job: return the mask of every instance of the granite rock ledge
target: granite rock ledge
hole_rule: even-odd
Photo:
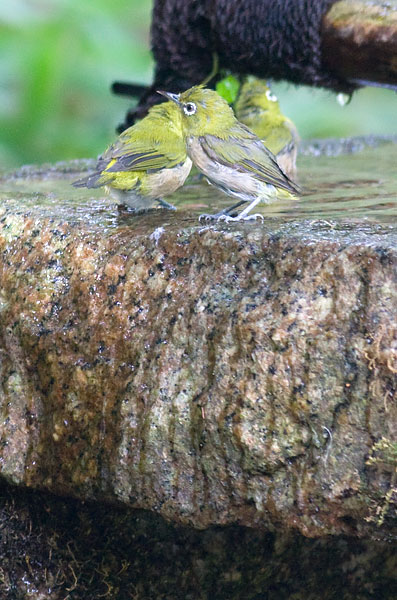
[[[121,214],[109,200],[97,197],[76,200],[69,184],[78,166],[61,171],[3,178],[0,211],[0,477],[8,482],[77,498],[120,503],[157,512],[170,521],[199,528],[234,523],[265,529],[296,528],[309,537],[330,534],[379,535],[379,515],[390,533],[397,523],[393,493],[395,465],[390,463],[397,435],[397,227],[367,222],[269,219],[262,223],[202,225],[186,211],[171,213],[159,210],[137,217]],[[61,192],[55,199],[50,190],[55,178]]]

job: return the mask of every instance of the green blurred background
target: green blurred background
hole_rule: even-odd
[[[97,156],[114,137],[115,128],[133,102],[127,98],[116,97],[110,93],[110,85],[115,80],[148,83],[152,80],[153,64],[149,49],[149,33],[152,0],[3,0],[0,4],[0,167],[12,167],[27,163]],[[369,88],[357,92],[348,106],[340,107],[333,93],[278,83],[274,88],[287,115],[295,121],[302,137],[348,136],[375,133],[384,134],[397,133],[397,95],[392,91]]]

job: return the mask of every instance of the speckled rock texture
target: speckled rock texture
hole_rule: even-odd
[[[0,476],[8,482],[87,500],[118,502],[131,507],[151,510],[175,523],[203,529],[211,525],[239,524],[266,530],[297,529],[306,536],[323,536],[327,534],[378,535],[382,527],[392,536],[396,526],[397,348],[397,226],[387,222],[342,218],[338,220],[272,218],[244,224],[199,224],[195,212],[156,210],[141,216],[126,215],[100,195],[82,197],[69,186],[81,165],[57,170],[23,171],[0,181]]]

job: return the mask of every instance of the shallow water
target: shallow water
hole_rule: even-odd
[[[305,192],[296,200],[284,199],[256,207],[254,212],[260,212],[265,218],[265,223],[275,219],[282,222],[308,220],[315,220],[334,227],[349,220],[350,226],[362,229],[367,224],[379,224],[385,226],[397,227],[397,144],[380,140],[376,147],[351,143],[346,146],[333,142],[307,145],[298,162],[299,182]],[[200,213],[214,213],[233,204],[235,200],[219,192],[196,175],[191,176],[185,186],[166,199],[177,207],[178,213],[157,208],[144,215],[121,209],[102,189],[91,190],[72,188],[71,183],[83,173],[93,167],[95,161],[74,161],[57,165],[38,167],[24,167],[10,175],[0,176],[0,203],[19,213],[30,209],[38,216],[56,217],[69,222],[87,222],[110,229],[120,226],[121,222],[138,225],[137,219],[151,220],[154,225],[175,223],[176,217],[179,223],[194,225]],[[335,155],[313,156],[322,152]],[[338,154],[339,150],[345,151],[347,146],[349,153]],[[362,150],[355,153],[355,147]]]

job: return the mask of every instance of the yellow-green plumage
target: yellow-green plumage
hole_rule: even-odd
[[[192,163],[187,154],[185,142],[182,133],[182,123],[181,112],[173,102],[166,102],[152,108],[146,117],[133,126],[124,131],[110,147],[99,157],[95,172],[73,184],[76,187],[95,188],[105,186],[120,202],[136,209],[148,208],[156,200],[165,205],[161,199],[175,191],[183,184],[190,171]]]
[[[204,174],[209,182],[227,194],[239,198],[241,203],[250,201],[250,205],[235,219],[250,218],[246,216],[255,205],[262,200],[268,202],[280,193],[295,195],[299,193],[298,188],[280,168],[274,156],[257,136],[243,124],[238,121],[228,103],[214,91],[196,86],[180,94],[167,94],[180,108],[182,119],[182,129],[186,144],[188,154],[197,168]],[[216,215],[231,221],[232,217],[223,214]]]
[[[283,114],[276,96],[272,92],[264,80],[249,76],[244,82],[240,89],[239,94],[234,106],[237,119],[248,127],[263,141],[265,145],[274,154],[281,169],[292,178],[296,172],[296,164],[297,148],[299,141],[299,136],[296,128],[292,121]]]

